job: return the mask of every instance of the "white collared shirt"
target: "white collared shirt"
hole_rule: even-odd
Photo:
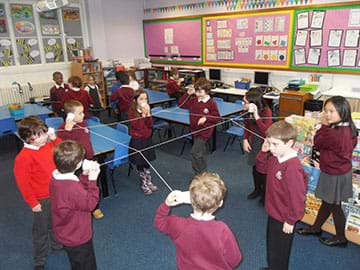
[[[64,88],[64,83],[60,84],[62,85],[55,84],[56,89],[63,88]]]
[[[279,163],[282,163],[292,158],[297,157],[297,151],[293,149],[290,150],[292,151],[288,154],[282,157],[277,157]]]
[[[199,217],[194,214],[196,213],[192,213],[191,216],[193,218],[199,221],[207,221],[214,220],[215,218],[215,216],[211,214],[205,213]]]
[[[58,180],[72,180],[78,182],[80,181],[78,177],[73,173],[75,172],[67,173],[60,173],[57,169],[55,170],[54,170],[52,174],[55,179]]]
[[[38,150],[44,145],[38,146],[32,145],[24,142],[24,148],[27,148],[33,150]]]
[[[208,95],[207,94],[204,98],[198,99],[198,102],[201,102],[206,103],[210,100],[210,96]]]
[[[72,87],[71,90],[76,91],[80,91],[80,88],[74,87]]]

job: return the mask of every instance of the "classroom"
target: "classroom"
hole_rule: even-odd
[[[126,269],[136,270],[169,269],[192,270],[239,269],[246,270],[359,269],[360,259],[360,1],[314,0],[0,0],[0,206],[0,269],[99,270]]]

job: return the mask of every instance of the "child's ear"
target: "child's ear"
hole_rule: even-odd
[[[218,206],[219,208],[222,207],[223,203],[223,200],[221,200]]]
[[[285,144],[289,147],[292,147],[294,145],[294,141],[295,140],[291,139]]]

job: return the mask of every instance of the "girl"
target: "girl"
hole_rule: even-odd
[[[267,129],[271,126],[272,122],[272,113],[270,108],[266,105],[264,100],[262,91],[258,88],[251,88],[246,94],[243,100],[244,102],[244,109],[250,111],[250,117],[244,121],[245,125],[244,138],[243,143],[243,147],[244,151],[248,153],[248,165],[252,166],[252,170],[254,186],[254,191],[248,195],[248,199],[254,199],[261,195],[262,196],[261,201],[264,202],[265,190],[265,182],[266,176],[260,172],[256,170],[256,155],[261,149],[263,141],[258,135],[265,138],[265,133]]]
[[[179,78],[179,72],[177,68],[171,68],[170,75],[170,77],[167,83],[167,92],[170,97],[175,98],[176,98],[177,101],[183,94],[183,93],[181,90],[181,85],[184,80],[183,78]]]
[[[102,110],[103,106],[103,105],[100,94],[98,85],[96,83],[94,76],[90,75],[88,77],[88,83],[86,87],[83,89],[87,91],[94,101],[94,103],[92,107],[89,109],[94,113],[92,114],[97,114]]]
[[[141,88],[135,92],[132,103],[129,109],[128,114],[130,126],[130,134],[131,136],[129,152],[129,159],[131,163],[135,164],[139,174],[141,182],[141,188],[145,195],[149,195],[153,192],[157,191],[157,187],[152,183],[151,179],[151,175],[149,167],[148,161],[152,161],[156,158],[154,149],[150,149],[143,152],[142,153],[147,160],[147,162],[139,153],[135,154],[131,154],[136,151],[131,149],[135,149],[140,150],[152,146],[152,119],[150,107],[148,103],[148,94]]]
[[[320,243],[329,246],[344,246],[348,243],[345,234],[345,217],[341,207],[341,202],[347,200],[352,197],[352,152],[356,145],[357,141],[358,132],[352,120],[350,106],[347,100],[341,96],[334,96],[326,100],[324,107],[325,109],[321,116],[321,127],[316,133],[314,139],[314,145],[320,152],[320,166],[321,174],[315,192],[315,196],[323,201],[316,219],[314,225],[307,228],[301,228],[296,231],[302,235],[320,235],[322,226],[331,213],[333,216],[336,233],[335,237],[327,238],[320,237]]]
[[[140,86],[137,80],[136,79],[136,74],[134,70],[128,70],[128,73],[127,71],[129,78],[129,86],[134,89],[134,91],[138,90],[140,87]]]

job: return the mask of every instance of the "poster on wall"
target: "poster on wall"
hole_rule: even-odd
[[[79,50],[83,48],[83,39],[81,38],[67,38],[66,41],[66,47],[68,55],[68,58],[70,62],[72,58],[74,56],[79,56]]]
[[[11,41],[10,38],[0,38],[0,67],[10,66],[15,64],[14,62],[14,58]]]
[[[11,15],[13,19],[13,23],[15,35],[17,37],[31,36],[35,36],[36,34],[36,28],[34,20],[33,13],[32,5],[14,4],[10,4],[11,10]]]
[[[41,27],[41,31],[42,35],[59,35],[60,33],[60,27],[56,10],[52,10],[50,11],[39,13],[40,23]]]
[[[0,37],[8,37],[9,35],[7,25],[5,9],[5,5],[0,3]]]
[[[67,36],[76,37],[82,36],[82,30],[80,16],[80,9],[75,7],[67,7],[62,9],[64,31]]]
[[[16,40],[17,48],[19,56],[19,61],[21,65],[38,64],[42,63],[41,62],[40,53],[38,40],[34,38],[17,38]]]
[[[64,60],[63,50],[62,45],[61,38],[44,38],[43,41],[43,45],[44,49],[45,57],[46,62],[49,63],[63,62]]]

